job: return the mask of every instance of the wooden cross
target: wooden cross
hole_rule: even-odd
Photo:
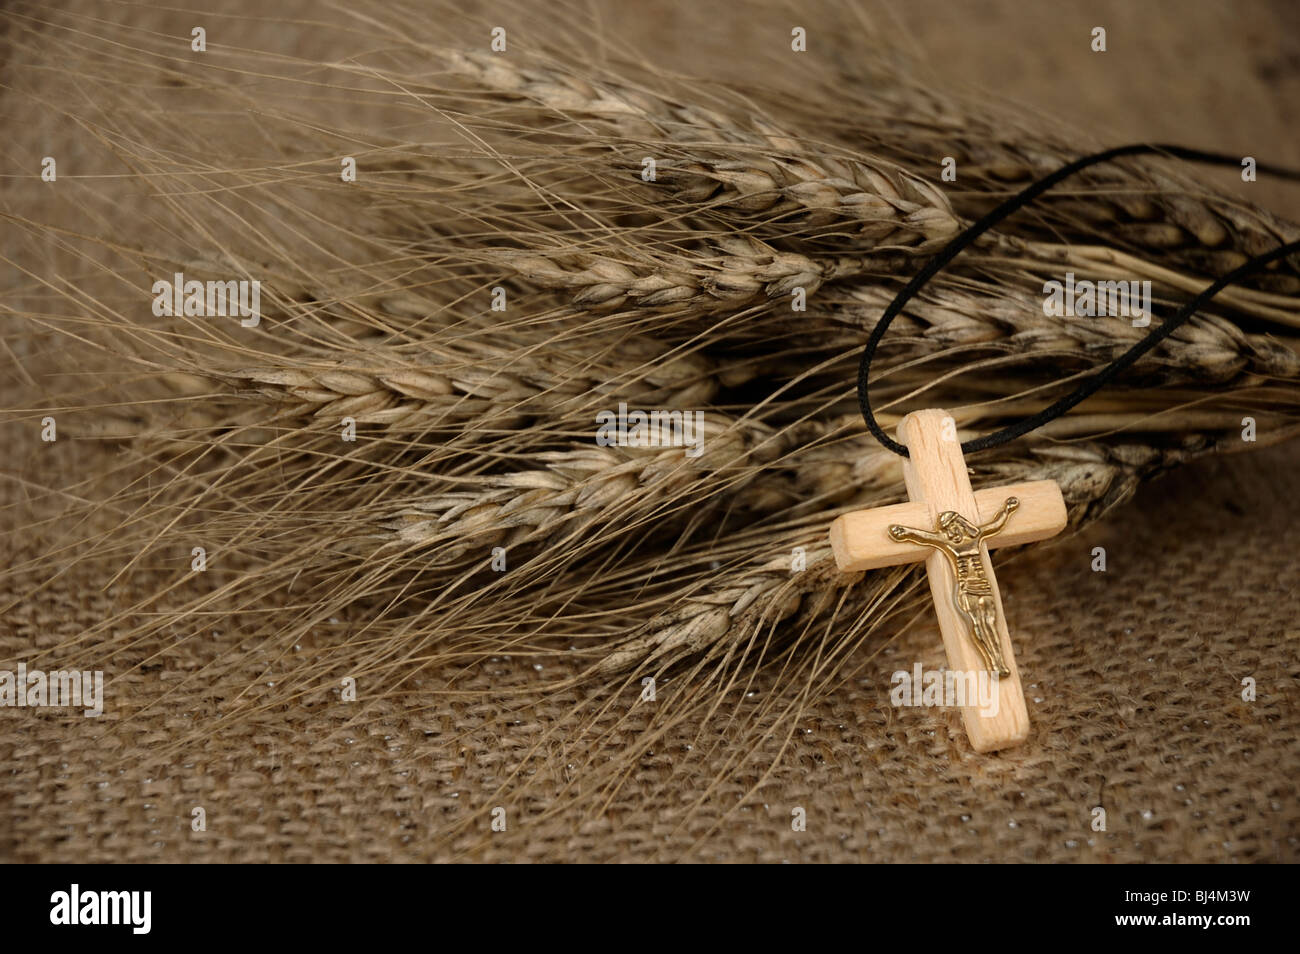
[[[1016,745],[1028,738],[1029,726],[1027,711],[997,586],[988,556],[989,547],[1023,544],[1049,538],[1065,528],[1068,516],[1058,484],[1047,479],[973,491],[951,417],[944,410],[930,409],[908,414],[899,425],[899,438],[911,455],[904,463],[904,476],[910,502],[842,515],[830,527],[831,542],[839,570],[853,572],[924,560],[950,668],[958,673],[983,672],[998,673],[996,715],[982,713],[977,703],[962,706],[963,719],[972,747],[980,753]]]

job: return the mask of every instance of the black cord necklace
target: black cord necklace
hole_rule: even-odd
[[[1087,167],[1126,156],[1151,154],[1220,165],[1240,166],[1241,158],[1170,145],[1133,144],[1114,148],[1078,159],[1035,182],[995,208],[959,234],[926,263],[892,301],[871,331],[860,361],[858,377],[858,400],[867,428],[884,447],[901,456],[909,456],[908,448],[886,435],[874,416],[869,399],[868,373],[878,345],[894,319],[912,297],[978,237],[1058,183]],[[961,443],[962,452],[967,453],[1003,445],[1032,431],[1067,412],[1106,385],[1181,326],[1222,289],[1264,269],[1268,265],[1300,251],[1300,241],[1288,243],[1250,260],[1215,281],[1124,353],[1065,396],[1033,416],[988,435]],[[1300,180],[1300,171],[1258,164],[1257,170],[1288,179]]]
[[[928,262],[891,303],[872,330],[861,359],[858,381],[859,403],[868,428],[883,446],[907,459],[902,467],[910,502],[842,514],[830,526],[830,541],[839,570],[851,572],[925,561],[950,670],[978,690],[979,702],[965,701],[961,714],[973,749],[983,753],[1019,744],[1029,736],[1029,718],[1000,596],[988,554],[989,548],[1044,540],[1063,530],[1069,520],[1061,488],[1051,479],[974,490],[963,454],[1008,443],[1061,415],[1097,391],[1167,337],[1223,288],[1299,250],[1300,242],[1290,243],[1254,258],[1212,283],[1171,317],[1065,397],[1031,417],[989,435],[958,444],[953,419],[936,407],[907,414],[898,427],[902,444],[884,434],[870,409],[868,390],[870,364],[884,333],[909,299],[977,237],[1058,182],[1091,165],[1128,155],[1157,154],[1218,164],[1237,165],[1237,158],[1171,146],[1128,145],[1076,160],[1019,192],[961,233]],[[1257,166],[1287,178],[1300,179],[1300,173]]]

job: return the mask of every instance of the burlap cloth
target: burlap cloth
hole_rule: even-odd
[[[236,644],[234,632],[170,653],[166,665],[109,673],[108,710],[99,721],[57,710],[0,709],[0,859],[43,862],[553,860],[888,861],[1294,861],[1300,852],[1300,675],[1296,540],[1300,538],[1300,447],[1292,445],[1200,462],[1141,491],[1137,499],[1082,534],[1021,556],[998,571],[1027,692],[1034,734],[1024,747],[991,757],[971,754],[955,714],[888,706],[889,674],[919,658],[928,668],[943,662],[938,634],[929,625],[869,642],[846,668],[861,667],[849,682],[807,701],[788,745],[783,734],[729,769],[725,746],[711,761],[691,757],[693,726],[661,740],[601,813],[565,814],[565,801],[580,784],[564,751],[549,753],[529,781],[533,799],[493,834],[487,798],[521,750],[566,711],[571,696],[540,703],[494,701],[500,688],[537,677],[525,660],[499,660],[461,688],[481,690],[473,702],[448,703],[415,690],[381,705],[377,721],[355,729],[347,708],[312,699],[223,723],[223,701],[191,688],[144,712],[137,705]],[[139,594],[103,586],[113,568],[91,564],[58,580],[0,621],[0,659],[76,636]],[[8,518],[26,520],[32,486],[66,486],[113,461],[114,447],[65,440],[55,452],[7,429],[8,469],[23,479],[0,482]],[[198,727],[211,729],[205,743],[173,761],[157,758],[163,744]],[[988,51],[1008,42],[1006,8],[993,4]],[[971,36],[979,25],[938,20],[925,37]],[[39,552],[39,533],[0,557],[12,563]],[[1114,68],[1114,100],[1130,95],[1130,71]],[[753,692],[781,692],[772,673],[760,673]],[[190,830],[195,805],[207,810],[207,832]],[[452,842],[440,834],[468,816],[473,824]],[[1090,569],[1096,545],[1107,549],[1107,573]],[[806,810],[807,831],[790,830],[794,808]],[[1255,679],[1257,700],[1242,700],[1244,678]],[[1211,45],[1222,58],[1233,42],[1218,34]],[[1096,806],[1106,810],[1106,831],[1092,829]],[[973,40],[961,70],[981,61]],[[152,580],[144,573],[132,582],[143,592]]]
[[[99,721],[57,710],[0,709],[0,857],[26,861],[398,861],[461,857],[500,861],[702,859],[737,861],[1214,861],[1294,861],[1300,853],[1300,723],[1296,561],[1290,541],[1300,538],[1300,450],[1295,445],[1202,462],[1143,490],[1136,501],[1077,537],[1021,556],[999,571],[1028,697],[1034,735],[1025,747],[992,757],[971,754],[955,714],[889,706],[889,674],[919,658],[928,669],[943,663],[939,636],[929,625],[863,647],[859,677],[808,704],[782,757],[779,737],[721,781],[722,758],[675,770],[696,738],[694,725],[662,740],[600,819],[551,817],[536,826],[517,814],[504,832],[491,833],[488,797],[514,758],[569,707],[568,695],[544,703],[493,703],[494,690],[537,676],[526,660],[493,663],[461,688],[483,692],[474,703],[452,705],[412,692],[361,731],[349,726],[350,708],[320,701],[277,709],[216,730],[201,751],[166,764],[152,757],[159,745],[205,721],[216,726],[220,705],[200,691],[186,693],[151,713],[132,713],[132,692],[153,698],[160,680],[177,679],[225,647],[220,637],[159,667],[117,678]],[[80,573],[18,609],[0,631],[0,657],[75,635],[131,595],[100,592],[103,580]],[[546,763],[553,779],[530,779],[533,789],[564,799],[567,757],[558,751]],[[469,812],[482,820],[451,845],[438,832]],[[190,831],[191,809],[201,804],[209,815],[207,832]],[[1108,572],[1091,570],[1095,546],[1106,547]],[[790,830],[795,806],[807,811],[807,832]],[[1257,701],[1241,700],[1243,678],[1256,681]],[[1095,807],[1106,809],[1106,832],[1091,830]],[[779,690],[768,673],[752,689],[761,695]],[[683,829],[679,822],[702,796],[706,801]],[[529,811],[553,807],[543,796]]]

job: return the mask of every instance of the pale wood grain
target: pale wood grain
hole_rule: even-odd
[[[950,416],[941,409],[930,409],[909,414],[899,425],[900,440],[909,448],[910,457],[902,467],[910,502],[842,515],[831,524],[830,537],[837,564],[842,571],[860,571],[924,559],[949,668],[959,673],[986,673],[987,667],[954,603],[955,576],[946,555],[931,546],[893,540],[888,531],[892,524],[933,532],[939,514],[951,510],[976,523],[988,523],[1011,496],[1020,502],[1001,532],[980,543],[980,555],[996,609],[996,629],[1009,675],[997,679],[997,705],[986,712],[977,705],[962,706],[962,717],[972,747],[978,752],[988,752],[1022,743],[1029,734],[1029,719],[999,590],[988,555],[989,547],[1016,545],[1046,539],[1061,531],[1067,524],[1067,511],[1058,485],[1052,481],[1033,481],[974,491]]]
[[[908,414],[899,425],[900,440],[908,447],[911,456],[904,466],[904,477],[910,498],[924,502],[929,509],[930,527],[940,512],[951,510],[967,515],[978,511],[959,442],[942,438],[946,411],[931,409]],[[1021,682],[1005,620],[999,589],[989,560],[986,545],[981,545],[981,554],[997,608],[998,635],[1010,675],[998,680],[999,705],[995,716],[983,716],[976,706],[963,706],[962,715],[971,745],[979,753],[1019,744],[1029,736],[1029,722]],[[958,672],[984,671],[985,665],[953,603],[954,575],[944,555],[932,549],[926,559],[927,571],[949,666]]]
[[[895,505],[844,514],[831,524],[831,543],[839,569],[847,573],[925,560],[934,551],[921,545],[893,540],[887,532],[892,524],[933,530],[934,518],[925,502],[908,502]],[[975,491],[979,523],[991,519],[1007,498],[1013,496],[1021,500],[1021,507],[1002,532],[988,540],[989,549],[1035,542],[1052,537],[1064,529],[1068,520],[1067,510],[1059,487],[1053,480],[1023,482]]]

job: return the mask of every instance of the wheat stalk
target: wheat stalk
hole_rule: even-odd
[[[456,481],[470,484],[475,489],[435,491],[412,501],[385,503],[386,513],[378,517],[375,525],[405,548],[443,548],[437,559],[453,562],[470,552],[485,553],[498,542],[509,548],[532,542],[580,539],[591,529],[630,528],[685,496],[699,503],[724,489],[734,489],[753,477],[759,466],[776,458],[792,445],[797,434],[790,430],[777,432],[754,421],[738,421],[713,413],[702,416],[697,457],[678,447],[653,446],[673,437],[648,428],[646,447],[599,446],[578,450],[537,454],[540,468]]]
[[[591,408],[602,408],[621,399],[651,406],[694,407],[704,404],[718,391],[709,360],[699,355],[669,352],[643,339],[627,338],[617,343],[618,375],[601,374],[602,362],[583,352],[590,366],[585,376],[563,350],[549,354],[532,347],[513,352],[490,347],[441,349],[442,355],[423,358],[424,367],[413,367],[406,356],[372,353],[343,365],[311,367],[283,362],[276,366],[209,373],[241,391],[270,401],[288,420],[313,420],[334,428],[345,417],[393,431],[421,430],[473,422],[482,427],[514,426],[542,416],[576,417]]]
[[[499,260],[524,278],[545,288],[578,290],[571,300],[576,307],[612,310],[672,308],[707,315],[786,298],[799,289],[811,296],[825,283],[873,271],[889,259],[868,256],[819,259],[775,249],[754,238],[742,235],[718,238],[710,251],[688,260],[686,268],[659,268],[652,264],[625,263],[590,254],[547,256],[527,252],[501,251]]]
[[[727,221],[732,215],[782,224],[777,235],[789,235],[791,225],[814,232],[842,224],[860,239],[880,247],[929,246],[956,233],[958,224],[945,197],[935,187],[890,162],[858,156],[839,157],[816,151],[760,116],[741,126],[728,114],[638,90],[615,82],[593,82],[544,63],[524,67],[485,55],[447,51],[447,65],[490,90],[563,117],[595,118],[612,129],[621,153],[639,149],[653,157],[662,147],[668,150],[651,182],[698,212]],[[641,154],[618,168],[640,172]],[[546,117],[529,115],[529,120],[546,122]]]
[[[904,165],[935,169],[943,157],[955,160],[958,179],[945,193],[956,213],[971,220],[990,210],[1008,192],[1055,171],[1081,154],[1069,131],[1037,123],[1032,129],[1017,111],[919,85],[903,69],[880,60],[854,63],[859,81],[866,72],[868,83],[845,78],[833,88],[837,96],[852,89],[851,122],[811,120],[826,135]],[[1191,268],[1201,274],[1222,275],[1254,256],[1300,237],[1298,227],[1256,206],[1212,194],[1192,180],[1187,166],[1174,167],[1153,158],[1130,158],[1083,171],[1073,182],[1050,191],[1017,221],[1020,231],[1045,240],[1071,239],[1111,243],[1151,259]],[[1293,266],[1280,263],[1278,269],[1248,280],[1248,284],[1291,296],[1300,291],[1300,280]]]

